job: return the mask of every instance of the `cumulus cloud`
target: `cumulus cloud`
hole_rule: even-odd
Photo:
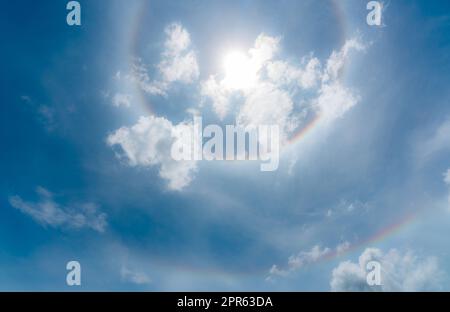
[[[9,198],[11,206],[30,216],[41,225],[46,226],[50,226],[56,228],[72,228],[74,229],[89,228],[99,232],[104,232],[107,225],[106,217],[108,216],[105,213],[99,212],[99,207],[93,203],[89,203],[73,204],[65,206],[56,202],[52,193],[42,187],[38,187],[36,191],[40,199],[36,202],[32,202],[24,201],[20,196],[13,196]]]
[[[311,118],[320,114],[323,120],[331,121],[341,117],[361,100],[353,91],[343,85],[339,76],[352,50],[362,51],[365,47],[356,39],[348,40],[340,50],[332,52],[329,58],[323,63],[311,54],[301,57],[299,64],[279,58],[281,38],[262,33],[255,39],[253,47],[243,52],[235,51],[226,57],[223,72],[212,74],[205,80],[199,82],[201,101],[200,107],[210,103],[217,116],[223,120],[227,115],[232,114],[238,126],[253,128],[262,125],[279,125],[281,146]],[[135,126],[121,128],[108,137],[108,145],[120,145],[130,166],[160,166],[159,175],[169,181],[169,188],[179,190],[191,183],[196,167],[195,162],[183,163],[173,161],[168,154],[169,146],[174,139],[174,130],[181,125],[174,125],[166,118],[142,117]],[[135,60],[131,73],[125,77],[135,82],[146,92],[165,96],[173,82],[192,83],[198,81],[199,71],[195,52],[191,48],[191,38],[189,33],[180,23],[173,23],[165,28],[166,38],[160,62],[157,66],[161,77],[157,80],[151,79],[147,68],[140,59]],[[118,102],[125,104],[126,100],[122,98]],[[260,143],[265,141],[260,137]]]
[[[165,31],[167,38],[165,45],[166,49],[163,53],[162,60],[158,67],[163,76],[165,82],[169,82],[180,81],[186,83],[190,83],[196,80],[199,75],[199,70],[195,52],[189,48],[191,44],[190,36],[186,29],[181,25],[177,23],[173,23],[166,28]]]
[[[271,60],[279,49],[279,45],[280,39],[279,37],[272,37],[262,33],[256,39],[253,48],[248,51],[251,57],[251,62],[255,63],[255,67],[258,71],[267,61]]]
[[[191,48],[191,41],[189,32],[179,23],[173,23],[165,28],[166,40],[164,46],[164,50],[161,55],[161,59],[157,67],[160,75],[160,79],[151,79],[148,72],[147,66],[143,63],[142,59],[137,58],[134,62],[129,74],[124,76],[126,79],[135,83],[145,92],[154,95],[166,95],[172,83],[179,82],[189,84],[195,82],[199,76],[199,68],[195,51]]]
[[[209,101],[219,118],[223,119],[230,112],[232,100],[237,93],[242,100],[238,102],[237,108],[235,112],[237,123],[243,126],[267,124],[276,124],[280,126],[282,138],[287,139],[302,123],[302,118],[307,110],[314,114],[319,114],[327,121],[331,121],[341,117],[359,102],[359,96],[343,85],[340,79],[340,74],[349,58],[351,51],[361,51],[365,49],[364,45],[355,39],[348,40],[339,51],[333,51],[323,65],[319,59],[311,55],[303,56],[299,65],[276,57],[280,48],[280,38],[261,34],[255,41],[253,48],[243,55],[234,56],[236,70],[231,66],[226,66],[223,74],[212,75],[200,84],[204,103]],[[301,90],[309,90],[306,94]]]
[[[287,92],[276,87],[269,83],[261,83],[258,88],[253,89],[252,92],[247,95],[245,102],[242,106],[237,116],[237,124],[246,127],[256,127],[259,125],[279,125],[282,140],[287,140],[287,134],[294,130],[298,124],[296,117],[292,113],[294,104],[291,98]]]
[[[208,80],[201,82],[201,95],[205,98],[210,98],[212,102],[213,109],[220,119],[223,119],[226,115],[228,113],[230,100],[230,91],[223,87],[217,80],[214,76],[210,76]]]
[[[279,48],[280,37],[272,37],[265,34],[260,34],[256,39],[253,47],[245,54],[234,52],[229,55],[224,63],[232,63],[225,67],[225,71],[222,76],[218,75],[212,75],[205,81],[201,83],[201,93],[204,98],[204,102],[210,100],[215,111],[220,118],[224,118],[229,111],[230,101],[230,97],[237,92],[246,94],[254,88],[261,89],[260,82],[260,72],[270,59],[274,57]]]
[[[330,284],[332,291],[418,291],[439,290],[442,272],[435,257],[431,257],[421,258],[410,251],[403,253],[395,249],[392,249],[386,253],[377,248],[368,248],[360,255],[358,263],[347,261],[342,262],[333,270]],[[381,267],[381,286],[368,286],[366,279],[366,264],[371,261],[376,261],[380,263]]]
[[[280,86],[290,86],[299,87],[303,89],[309,89],[316,86],[321,77],[321,63],[317,58],[313,57],[308,59],[304,67],[295,66],[285,61],[278,60],[268,63],[266,69],[268,78],[274,83]],[[302,61],[305,62],[306,58]]]
[[[113,146],[118,145],[121,149],[121,153],[117,153],[118,157],[126,160],[130,166],[140,166],[144,167],[159,166],[159,175],[164,179],[168,181],[168,187],[173,190],[180,190],[187,186],[192,180],[197,167],[196,161],[177,161],[172,158],[171,153],[172,146],[176,140],[182,139],[182,133],[189,130],[189,125],[185,123],[174,125],[168,120],[162,117],[147,116],[149,117],[141,117],[137,123],[130,127],[123,127],[108,136],[107,141],[108,145]]]

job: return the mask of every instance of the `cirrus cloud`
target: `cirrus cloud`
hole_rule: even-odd
[[[36,191],[40,198],[37,202],[31,202],[23,200],[20,196],[11,196],[9,199],[11,206],[28,215],[43,226],[50,226],[56,228],[69,228],[74,229],[89,228],[99,232],[104,232],[107,225],[107,216],[105,213],[99,212],[99,207],[95,204],[90,202],[78,204],[62,205],[55,201],[53,193],[39,186]]]

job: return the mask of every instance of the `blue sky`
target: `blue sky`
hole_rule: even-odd
[[[2,66],[0,120],[0,290],[339,290],[450,290],[450,255],[446,238],[450,233],[450,124],[450,4],[440,1],[385,1],[381,27],[366,24],[366,1],[112,1],[81,1],[82,26],[67,26],[65,1],[15,1],[3,5],[0,27],[4,44],[0,52]],[[278,171],[261,173],[258,163],[207,161],[177,163],[167,156],[171,130],[191,122],[194,114],[202,116],[206,124],[278,123],[287,142],[281,151]],[[253,86],[227,86],[223,59],[234,50],[258,65]],[[383,286],[372,288],[365,286],[361,264],[368,259],[380,261],[383,268]],[[66,262],[78,260],[82,268],[82,287],[66,286]],[[290,139],[303,129],[308,129],[294,141]]]

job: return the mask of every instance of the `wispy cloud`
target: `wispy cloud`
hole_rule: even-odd
[[[450,169],[448,169],[444,174],[444,181],[449,188],[448,201],[448,208],[447,208],[450,212]]]
[[[112,101],[114,106],[117,107],[123,106],[124,107],[130,107],[131,105],[131,95],[122,93],[116,93],[113,98]]]
[[[322,247],[319,245],[315,245],[308,251],[302,251],[295,255],[289,257],[287,265],[283,267],[279,267],[278,265],[273,265],[269,271],[269,275],[266,279],[270,281],[277,277],[285,277],[289,276],[293,274],[307,265],[312,264],[320,260],[329,255],[333,254],[335,252],[333,250],[327,247]],[[349,248],[349,243],[345,242],[337,247],[336,250],[340,253],[344,251]]]
[[[99,212],[99,207],[95,204],[90,202],[86,203],[66,205],[62,205],[56,202],[52,193],[42,187],[38,187],[36,191],[39,197],[39,200],[35,202],[24,201],[20,196],[11,196],[9,199],[10,205],[19,210],[23,213],[31,217],[40,224],[44,226],[48,226],[56,228],[70,228],[74,229],[89,228],[99,232],[104,232],[107,225],[106,217],[108,216],[105,213]]]
[[[325,214],[328,217],[343,217],[347,216],[347,217],[353,214],[364,214],[369,212],[372,208],[371,204],[366,202],[362,202],[357,200],[350,201],[346,200],[341,200],[336,206],[327,210]]]
[[[450,169],[448,169],[444,174],[444,182],[448,185],[450,185]]]
[[[28,95],[24,95],[20,96],[21,100],[32,107],[37,113],[37,118],[43,125],[47,131],[52,132],[56,127],[56,111],[53,106],[42,104],[38,104],[34,101],[32,97]]]
[[[425,135],[417,142],[415,153],[417,161],[420,165],[424,163],[431,160],[437,153],[444,152],[448,152],[450,149],[450,118],[449,118],[434,128],[432,132]]]
[[[121,277],[123,281],[126,281],[139,285],[151,284],[151,278],[145,273],[141,271],[132,270],[125,266],[122,266],[120,273]]]

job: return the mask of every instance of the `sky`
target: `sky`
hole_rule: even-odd
[[[298,1],[153,1],[139,0],[81,1],[81,26],[68,26],[66,1],[15,1],[2,4],[0,23],[1,34],[0,179],[0,290],[39,291],[418,291],[450,290],[450,125],[450,4],[444,1],[384,0],[381,26],[367,25],[367,0]],[[175,161],[170,153],[173,142],[191,128],[194,117],[202,117],[204,125],[277,125],[280,130],[280,156],[277,170],[262,172],[258,161]],[[380,262],[382,285],[368,286],[365,265],[370,261]],[[67,262],[81,263],[81,286],[67,286]]]

